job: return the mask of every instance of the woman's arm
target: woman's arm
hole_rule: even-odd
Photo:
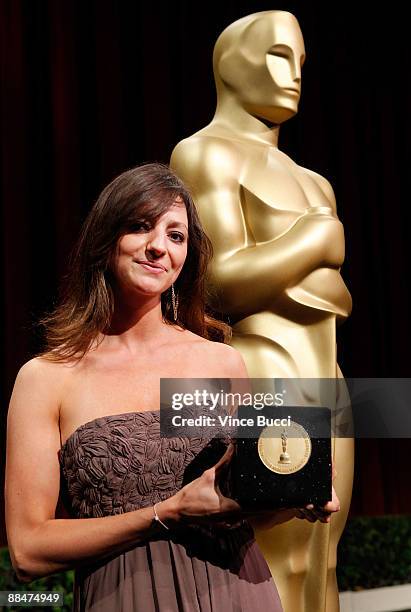
[[[26,581],[71,567],[113,553],[141,540],[154,531],[153,524],[153,508],[149,507],[122,515],[85,519],[55,519],[60,485],[60,471],[57,453],[60,447],[60,440],[58,420],[60,394],[64,388],[64,374],[62,367],[35,358],[22,367],[17,377],[9,408],[7,434],[6,483],[6,522],[9,546],[13,565],[20,580]],[[160,504],[162,520],[178,517],[172,498]]]
[[[17,377],[10,404],[8,416],[6,474],[6,524],[12,564],[20,581],[29,582],[37,577],[44,576],[118,553],[145,539],[162,527],[153,526],[153,508],[149,507],[119,515],[98,518],[76,519],[55,519],[60,485],[60,471],[57,453],[60,447],[58,419],[59,409],[59,399],[64,391],[64,377],[61,373],[61,367],[37,358],[24,365]],[[215,478],[218,472],[216,465],[158,506],[158,513],[162,521],[204,517],[212,519],[236,510],[238,506],[220,494],[216,487]]]

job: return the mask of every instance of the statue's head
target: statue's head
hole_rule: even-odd
[[[298,22],[292,14],[284,11],[266,11],[247,16],[234,22],[223,31],[216,42],[213,59],[218,98],[228,94],[235,97],[240,105],[249,113],[265,122],[279,124],[296,114],[301,92],[301,68],[305,58],[304,42]]]

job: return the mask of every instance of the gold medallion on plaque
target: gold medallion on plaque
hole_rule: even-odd
[[[276,426],[268,426],[264,428],[259,437],[258,444],[258,453],[263,464],[272,471],[278,474],[292,474],[304,467],[310,458],[312,447],[310,438],[306,430],[298,423],[291,421],[290,426],[284,427],[280,436]]]

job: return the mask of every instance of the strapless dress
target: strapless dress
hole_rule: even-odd
[[[266,612],[281,612],[282,608],[278,593],[266,562],[254,538],[253,528],[245,520],[238,528],[228,529],[212,526],[180,525],[139,542],[128,551],[76,568],[73,611],[114,612],[254,612],[260,609]],[[210,467],[209,447],[216,445],[216,439],[206,435],[196,438],[181,437],[167,438],[160,436],[160,414],[158,410],[103,416],[83,424],[72,433],[59,451],[62,497],[72,518],[101,517],[129,512],[161,501],[176,493],[183,485],[191,466]],[[219,439],[220,457],[227,446],[227,440]]]

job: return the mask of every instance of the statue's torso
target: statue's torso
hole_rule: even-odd
[[[248,226],[256,242],[268,241],[281,235],[311,206],[330,206],[324,193],[308,171],[294,163],[287,155],[272,147],[249,144],[245,147],[241,147],[240,151],[243,155],[244,166],[239,186],[245,196],[242,203]]]
[[[345,318],[351,310],[351,298],[338,269],[320,265],[295,286],[290,286],[280,295],[274,296],[270,307],[256,305],[255,313],[233,322],[233,344],[242,351],[248,365],[247,353],[253,356],[251,369],[255,376],[275,376],[276,365],[267,360],[267,353],[271,354],[278,363],[282,374],[313,376],[334,376],[336,359],[335,346],[335,317]],[[317,174],[297,165],[289,156],[266,143],[218,134],[213,124],[187,140],[207,161],[207,173],[222,173],[221,159],[213,157],[214,146],[223,143],[227,166],[235,169],[235,174],[238,178],[238,196],[246,230],[246,244],[251,247],[280,238],[312,207],[335,207],[332,190],[327,181]],[[310,372],[301,366],[304,361],[314,366]],[[207,206],[207,200],[203,198],[202,207]],[[271,280],[267,274],[267,284]]]
[[[230,139],[232,146],[232,154],[239,169],[238,195],[247,230],[247,244],[252,245],[271,241],[287,232],[290,228],[309,208],[322,206],[331,207],[335,206],[330,197],[331,189],[326,180],[319,175],[298,165],[288,156],[276,148],[267,144],[245,140]],[[298,320],[300,309],[292,304],[292,301],[317,311],[311,315],[317,320],[320,315],[319,311],[324,312],[324,317],[331,313],[342,319],[349,315],[351,308],[351,298],[338,269],[329,267],[319,267],[294,287],[290,287],[285,297],[276,304],[276,311],[283,306],[287,311],[285,315]],[[205,137],[203,145],[206,148],[214,138]],[[303,309],[304,324],[309,314]]]

